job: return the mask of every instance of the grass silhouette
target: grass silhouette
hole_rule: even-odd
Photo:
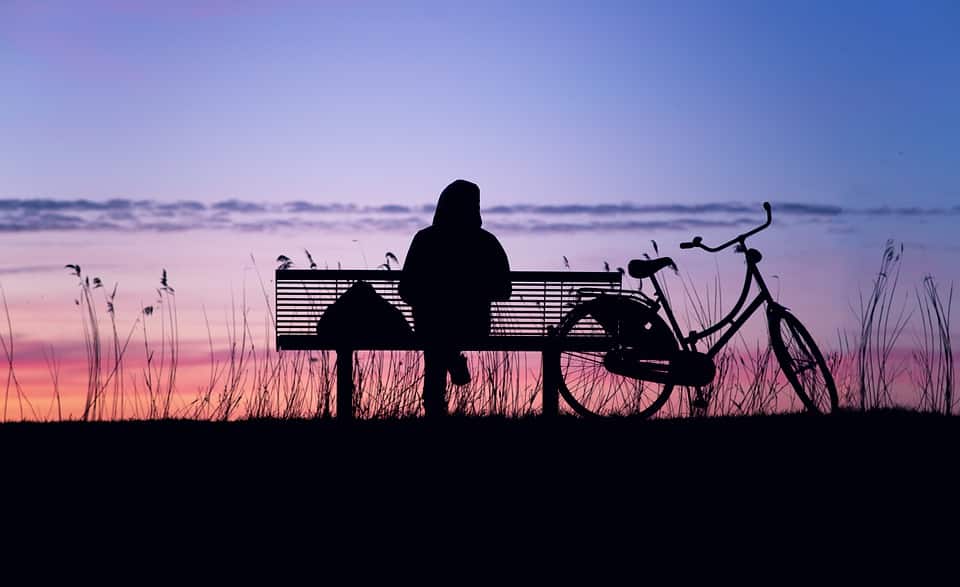
[[[333,351],[275,351],[276,326],[270,293],[257,269],[263,301],[270,319],[261,330],[250,323],[251,308],[245,291],[239,300],[232,297],[221,338],[203,307],[209,359],[208,375],[196,390],[184,390],[178,379],[181,359],[180,322],[171,276],[162,268],[154,302],[141,305],[128,331],[120,332],[118,314],[123,307],[118,283],[108,290],[101,278],[85,275],[78,263],[65,266],[78,285],[77,299],[86,363],[86,390],[79,420],[165,420],[173,418],[209,421],[327,419],[335,416],[336,369]],[[925,277],[912,296],[896,296],[903,249],[890,242],[885,248],[878,274],[868,296],[861,295],[856,333],[839,333],[836,345],[827,358],[839,386],[842,408],[872,410],[896,405],[949,415],[955,411],[953,350],[951,345],[952,285],[944,291],[932,276]],[[768,345],[739,336],[717,359],[717,378],[701,392],[706,403],[700,413],[693,408],[694,390],[676,394],[656,417],[757,415],[800,410],[800,404],[785,381]],[[473,379],[468,386],[448,388],[451,413],[464,417],[476,416],[522,418],[538,414],[540,402],[539,354],[498,351],[468,352]],[[354,354],[355,414],[362,419],[404,419],[421,415],[422,354],[412,351],[372,352],[359,351]],[[52,392],[49,406],[39,405],[24,390],[17,375],[12,320],[4,292],[0,288],[6,328],[0,339],[7,375],[3,399],[3,420],[63,420],[72,417],[64,414],[62,388],[63,371],[53,347],[43,350]],[[699,286],[681,276],[689,324],[711,324],[723,310],[718,274],[711,283]],[[906,359],[894,357],[897,345],[912,320],[919,324],[912,351]],[[893,401],[893,386],[908,381],[913,393],[908,403]],[[143,364],[131,363],[130,350],[138,330],[142,339]],[[387,252],[383,269],[400,264],[396,256]],[[294,261],[282,254],[278,259],[281,266],[292,266]],[[317,266],[306,249],[309,265]]]

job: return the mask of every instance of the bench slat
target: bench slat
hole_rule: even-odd
[[[345,281],[363,280],[372,281],[380,280],[385,281],[399,280],[402,271],[344,269],[336,270],[286,269],[276,271],[277,277],[285,281],[310,280],[334,281],[338,280]],[[557,271],[510,271],[511,281],[521,282],[525,281],[536,282],[563,282],[579,280],[590,282],[621,283],[621,275],[617,271],[601,272]]]
[[[514,292],[509,299],[493,303],[491,310],[491,335],[468,350],[494,350],[543,351],[548,339],[548,328],[557,325],[574,304],[599,292],[621,294],[622,275],[618,272],[516,271],[510,274]],[[314,350],[335,349],[341,340],[316,335],[316,324],[328,306],[333,303],[357,280],[365,280],[385,299],[398,308],[412,326],[412,310],[400,298],[398,290],[399,271],[371,270],[304,270],[291,269],[275,271],[275,306],[278,350]],[[587,351],[608,345],[607,335],[599,324],[587,319],[573,331],[569,339]],[[377,340],[372,333],[368,345],[362,348],[373,350],[416,350],[418,343],[409,339],[401,342]]]

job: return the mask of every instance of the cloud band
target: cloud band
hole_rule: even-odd
[[[267,231],[298,230],[355,231],[410,231],[429,224],[434,205],[391,204],[376,206],[362,206],[350,203],[319,203],[304,201],[269,203],[233,199],[216,202],[139,200],[118,198],[104,200],[33,198],[0,199],[0,233],[52,231],[81,231],[170,232],[198,230]],[[592,231],[673,230],[749,226],[757,223],[762,214],[758,203],[719,202],[699,204],[663,204],[607,203],[495,205],[482,210],[486,227],[500,232],[559,233]],[[938,208],[886,207],[856,209],[837,206],[788,202],[774,202],[775,214],[795,222],[829,222],[856,217],[931,217],[960,214],[960,206]]]

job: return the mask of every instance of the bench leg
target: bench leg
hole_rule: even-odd
[[[543,415],[548,417],[557,416],[559,411],[559,382],[557,379],[559,375],[559,370],[560,352],[549,349],[542,352],[543,411]]]
[[[337,419],[343,421],[353,420],[353,379],[352,375],[353,359],[353,350],[347,349],[338,349],[336,362],[337,366]]]

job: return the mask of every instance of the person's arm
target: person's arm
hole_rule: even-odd
[[[510,277],[510,270],[508,258],[502,246],[496,238],[492,234],[490,238],[493,244],[490,262],[491,271],[489,284],[490,290],[490,296],[492,300],[508,300],[512,292],[512,283]]]
[[[422,288],[424,267],[423,268],[422,240],[421,233],[417,233],[411,243],[404,262],[398,288],[401,299],[410,306],[418,304],[422,298],[421,292]]]

